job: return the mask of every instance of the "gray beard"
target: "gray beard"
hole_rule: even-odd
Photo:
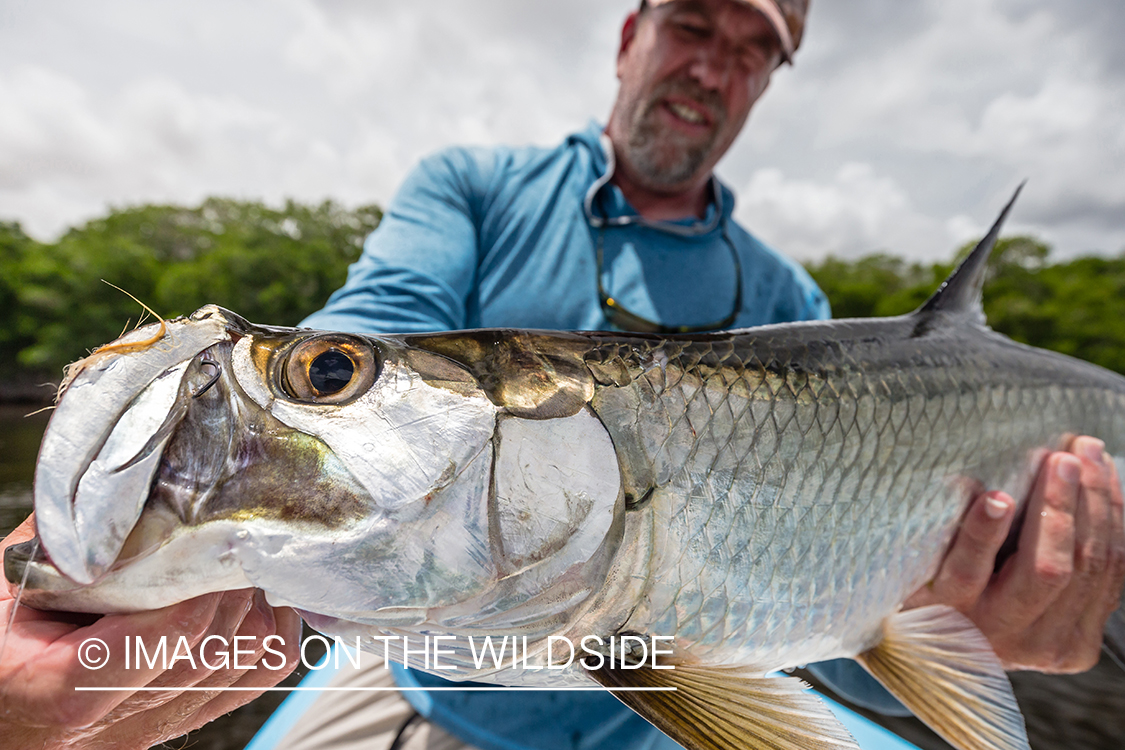
[[[686,82],[672,81],[659,88],[644,108],[639,110],[631,122],[627,136],[627,161],[638,177],[652,187],[672,187],[681,184],[692,178],[711,154],[725,118],[721,99]],[[717,118],[710,135],[705,141],[682,142],[676,133],[664,131],[658,123],[657,112],[661,99],[671,92],[682,93],[710,105]]]

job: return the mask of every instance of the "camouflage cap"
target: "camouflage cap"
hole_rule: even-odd
[[[738,2],[742,2],[760,11],[770,22],[780,37],[784,61],[791,62],[793,53],[799,46],[803,33],[809,0],[732,0]],[[674,0],[648,0],[648,5],[657,6]]]

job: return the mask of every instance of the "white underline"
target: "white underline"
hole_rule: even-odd
[[[247,687],[232,687],[220,688],[195,686],[191,687],[106,687],[102,686],[90,687],[77,686],[73,690],[88,692],[117,691],[148,692],[224,692],[233,691],[256,692],[294,692],[303,691],[346,692],[381,692],[388,691],[403,692],[428,691],[497,692],[515,692],[519,691],[532,692],[582,692],[599,691],[622,692],[677,692],[677,687],[622,687],[618,688],[584,687],[561,688],[496,686],[478,687],[295,687],[273,687],[269,688]]]

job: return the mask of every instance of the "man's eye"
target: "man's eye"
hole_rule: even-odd
[[[739,65],[748,70],[756,70],[776,64],[776,58],[780,58],[780,50],[776,45],[764,44],[756,44],[743,48],[738,54]]]
[[[704,26],[694,23],[684,22],[680,22],[675,25],[679,31],[688,36],[697,39],[705,39],[710,35],[710,31],[709,27]]]
[[[751,70],[757,70],[767,63],[768,57],[764,50],[755,48],[750,50],[745,51],[739,56],[739,60],[743,68]]]

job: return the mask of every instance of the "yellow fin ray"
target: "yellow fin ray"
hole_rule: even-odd
[[[920,719],[955,747],[965,750],[1030,750],[1026,730],[1009,681],[998,658],[985,637],[968,618],[950,607],[938,605],[899,612],[885,620],[883,642],[856,658],[859,662]]]
[[[591,677],[607,688],[676,688],[672,691],[649,692],[614,690],[615,696],[688,750],[729,750],[745,748],[752,750],[858,750],[858,745],[824,702],[807,690],[804,683],[793,677],[769,677],[750,675],[738,668],[676,665],[674,669],[602,669],[588,671]]]

